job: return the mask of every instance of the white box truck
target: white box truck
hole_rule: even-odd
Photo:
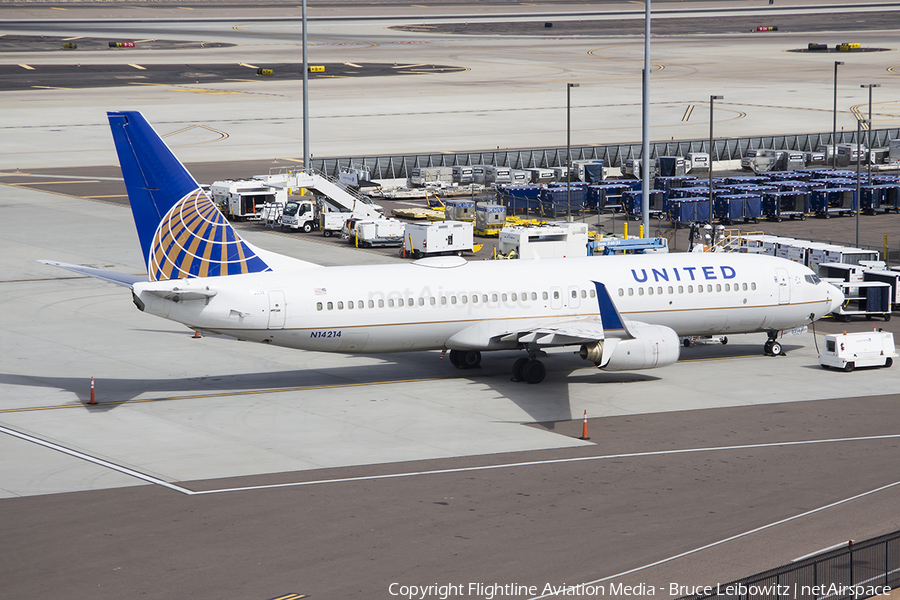
[[[461,256],[464,251],[472,251],[474,246],[474,226],[473,222],[451,221],[438,221],[426,223],[406,223],[403,246],[405,255],[417,258],[424,256],[431,256],[453,254]]]
[[[263,211],[266,205],[276,203],[287,204],[287,190],[271,187],[256,179],[247,180],[227,180],[217,181],[210,185],[209,192],[213,201],[217,206],[229,219],[238,220],[259,220],[263,218]]]
[[[835,368],[849,372],[858,367],[891,367],[897,355],[892,332],[874,331],[868,332],[846,333],[826,336],[825,345],[825,350],[819,354],[819,363],[824,369]]]

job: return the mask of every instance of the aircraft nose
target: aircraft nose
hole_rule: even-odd
[[[829,284],[831,288],[828,293],[828,294],[831,299],[831,306],[829,312],[833,312],[837,310],[843,303],[845,299],[844,295],[840,289],[835,286]]]

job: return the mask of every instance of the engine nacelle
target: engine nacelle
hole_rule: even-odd
[[[582,358],[592,361],[600,368],[611,371],[625,371],[645,369],[667,366],[676,362],[680,355],[681,345],[677,334],[669,327],[637,323],[631,323],[629,329],[635,338],[631,339],[608,338],[595,343],[582,345],[580,352]]]

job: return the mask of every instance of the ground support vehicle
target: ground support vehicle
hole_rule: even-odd
[[[824,369],[835,368],[850,372],[859,367],[891,367],[898,356],[894,344],[893,333],[874,330],[870,332],[859,332],[830,335],[826,336],[825,350],[819,354],[819,363]]]
[[[879,210],[883,210],[886,214],[892,210],[900,213],[900,185],[894,184],[881,184],[879,185],[863,186],[861,190],[860,204],[861,210],[873,215]]]
[[[506,227],[501,230],[498,242],[498,253],[505,258],[562,258],[576,256],[582,257],[587,256],[588,234],[588,226],[584,223],[568,222],[557,222],[534,226],[522,226]]]
[[[452,221],[443,221],[441,222],[415,223],[406,223],[401,255],[417,258],[424,256],[431,256],[453,254],[461,256],[464,251],[472,251],[474,247],[474,222]]]
[[[378,219],[364,219],[355,217],[347,220],[342,230],[341,237],[358,247],[395,246],[402,246],[405,232],[405,226],[403,222],[395,219],[384,218]]]
[[[284,204],[287,200],[287,190],[269,186],[257,179],[248,179],[246,180],[227,180],[217,181],[210,185],[209,192],[213,201],[224,215],[230,219],[237,220],[262,220],[265,206],[276,202]]]
[[[318,212],[319,214],[318,204],[310,199],[303,199],[299,200],[290,200],[284,207],[281,220],[281,226],[282,230],[301,230],[306,233],[310,232],[314,229],[318,229],[319,225]]]

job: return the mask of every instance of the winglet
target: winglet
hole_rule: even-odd
[[[600,282],[593,281],[596,288],[601,321],[605,332],[616,331],[622,331],[630,336],[630,333],[614,304],[604,284]]]

